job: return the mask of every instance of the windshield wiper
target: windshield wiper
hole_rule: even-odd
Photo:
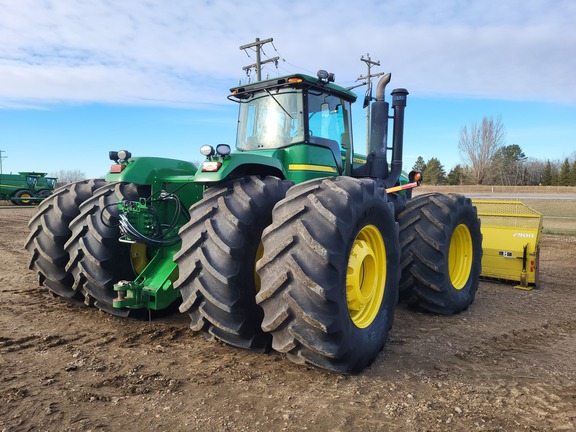
[[[293,121],[294,119],[290,114],[283,106],[268,89],[265,89],[265,90],[273,99],[288,116],[289,116]]]

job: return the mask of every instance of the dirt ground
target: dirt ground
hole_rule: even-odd
[[[28,232],[26,226],[35,208],[0,209],[0,289],[2,300],[0,319],[0,431],[113,431],[122,430],[283,431],[575,431],[576,423],[576,237],[543,236],[541,267],[542,289],[525,292],[503,284],[482,282],[475,302],[467,312],[450,318],[418,313],[399,305],[389,343],[373,365],[358,376],[343,376],[293,364],[277,354],[259,354],[230,348],[191,333],[185,316],[173,315],[150,322],[120,320],[93,309],[72,306],[50,296],[47,290],[38,286],[35,275],[27,269],[28,257],[23,245]]]

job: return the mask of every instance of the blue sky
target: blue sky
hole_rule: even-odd
[[[89,177],[103,176],[109,167],[108,150],[128,149],[136,156],[165,156],[200,162],[199,147],[204,144],[234,143],[237,106],[226,99],[229,88],[248,78],[241,68],[255,61],[238,48],[259,38],[274,38],[274,45],[264,45],[264,57],[281,56],[278,68],[272,64],[263,69],[266,77],[298,72],[314,74],[319,68],[335,72],[337,84],[351,87],[367,68],[360,58],[368,53],[382,64],[372,72],[392,72],[390,88],[405,87],[410,91],[406,116],[404,162],[409,169],[418,156],[439,158],[447,171],[461,161],[457,148],[460,127],[481,121],[483,116],[501,116],[506,130],[506,144],[519,144],[529,158],[558,160],[576,155],[576,1],[492,0],[464,1],[367,0],[356,4],[343,0],[323,2],[309,0],[273,1],[121,0],[0,0],[0,144],[3,173],[30,170],[52,172],[79,168]],[[365,147],[365,117],[360,105],[364,90],[361,86],[354,121],[356,149]]]

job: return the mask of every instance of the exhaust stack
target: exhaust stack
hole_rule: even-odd
[[[391,170],[385,182],[387,187],[391,187],[396,184],[402,172],[403,156],[403,142],[404,120],[404,113],[407,101],[408,90],[401,88],[392,90],[392,107],[394,112],[393,140]]]
[[[385,100],[385,88],[392,78],[389,72],[381,78],[377,84],[376,99],[372,104],[371,111],[371,121],[370,140],[367,144],[367,160],[365,164],[355,170],[353,174],[358,177],[368,177],[384,179],[387,188],[396,186],[402,172],[404,113],[407,100],[408,90],[401,88],[392,91],[392,107],[394,111],[394,117],[389,117],[389,105]],[[389,118],[394,119],[392,147],[387,147]],[[392,150],[392,159],[389,170],[387,155],[388,150]]]
[[[376,100],[372,103],[371,110],[371,115],[370,138],[367,144],[366,152],[367,160],[365,164],[355,169],[353,175],[359,177],[385,178],[388,174],[387,151],[388,119],[389,105],[385,100],[385,91],[386,85],[391,81],[391,74],[387,73],[378,81],[376,92]]]

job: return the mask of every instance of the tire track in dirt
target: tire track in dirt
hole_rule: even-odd
[[[517,415],[522,421],[513,426],[518,427],[522,425],[540,425],[549,430],[576,430],[576,385],[573,377],[547,373],[545,364],[541,364],[535,356],[542,357],[542,352],[552,348],[555,351],[567,346],[567,341],[576,336],[576,319],[557,321],[545,321],[542,326],[510,330],[487,338],[455,354],[456,358],[461,361],[455,363],[454,368],[461,375],[472,375],[479,384],[476,390],[482,396],[481,399],[499,409],[505,409]],[[494,380],[499,375],[503,378]]]
[[[547,321],[541,326],[529,328],[516,329],[496,335],[492,336],[473,345],[456,354],[458,358],[468,361],[479,361],[483,362],[501,358],[517,353],[529,353],[540,349],[544,346],[548,346],[559,342],[568,338],[568,335],[576,335],[576,319],[571,319],[560,321]]]

